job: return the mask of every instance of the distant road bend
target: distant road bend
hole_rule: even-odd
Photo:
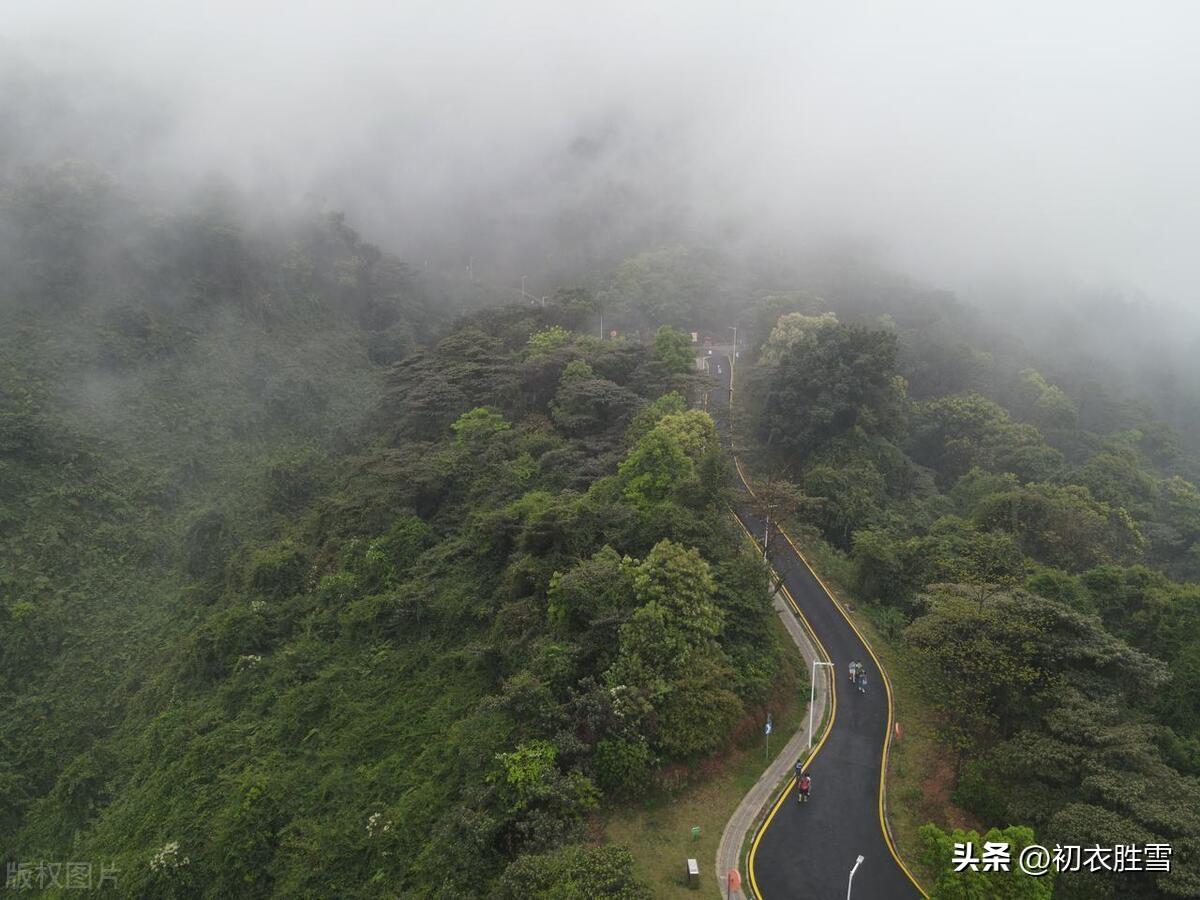
[[[752,841],[742,886],[746,894],[772,900],[807,898],[838,900],[847,897],[849,876],[859,854],[864,858],[854,873],[851,896],[856,900],[899,900],[926,896],[897,855],[887,825],[884,807],[884,763],[893,724],[891,690],[877,659],[843,610],[808,565],[785,532],[782,540],[773,541],[769,559],[783,581],[783,586],[833,666],[832,717],[823,736],[817,734],[807,766],[812,782],[810,802],[798,804],[794,778],[770,809]],[[726,418],[733,364],[729,353],[714,351],[712,373],[725,388],[711,391],[706,405],[718,420]],[[763,536],[765,523],[740,503],[735,513],[750,535]],[[860,661],[866,674],[866,694],[860,693],[849,680],[849,662]],[[739,486],[744,491],[750,490],[738,463]]]

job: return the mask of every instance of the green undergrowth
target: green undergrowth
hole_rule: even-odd
[[[631,848],[636,873],[656,897],[688,897],[696,894],[687,888],[684,875],[687,858],[695,858],[699,861],[701,891],[711,894],[714,862],[724,826],[747,792],[755,785],[767,766],[777,757],[790,738],[805,723],[809,686],[802,660],[783,624],[777,621],[771,633],[780,653],[781,665],[772,701],[768,708],[774,718],[769,757],[762,727],[767,709],[742,723],[738,738],[718,754],[676,776],[684,780],[675,791],[657,790],[638,803],[614,808],[604,819],[605,840]],[[700,839],[692,840],[692,827],[701,827]]]

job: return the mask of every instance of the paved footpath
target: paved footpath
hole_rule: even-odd
[[[865,857],[853,880],[853,900],[904,900],[922,895],[893,852],[883,813],[883,776],[886,741],[891,724],[891,703],[881,670],[860,636],[789,541],[772,542],[771,562],[782,578],[787,593],[798,606],[820,644],[836,666],[831,695],[832,723],[827,736],[817,735],[817,751],[806,767],[813,779],[812,800],[801,806],[791,793],[772,807],[752,846],[744,879],[760,898],[816,898],[820,900],[845,897],[850,872],[858,855]],[[867,675],[867,693],[860,693],[848,680],[848,663],[859,660]],[[752,533],[760,533],[765,526],[753,516],[739,510],[739,517]]]
[[[727,875],[732,868],[745,875],[743,864],[739,857],[747,833],[755,826],[763,811],[776,795],[781,783],[792,778],[795,761],[803,756],[809,744],[808,713],[806,708],[801,727],[789,740],[783,751],[778,755],[743,799],[729,820],[723,832],[716,856],[716,883],[721,889],[721,896],[734,899],[746,897],[743,891],[728,892]],[[774,602],[775,609],[803,657],[810,679],[814,660],[818,659],[818,653],[781,593],[777,593]],[[823,668],[817,677],[815,708],[813,715],[814,728],[819,732],[828,698],[828,680]]]
[[[783,592],[809,626],[821,653],[836,665],[830,691],[831,717],[828,733],[817,733],[814,753],[806,768],[813,780],[811,801],[799,805],[792,789],[771,802],[778,785],[808,742],[806,733],[772,765],[743,805],[769,805],[763,823],[756,832],[741,876],[744,895],[775,900],[782,898],[845,898],[852,869],[854,900],[906,900],[924,895],[895,854],[885,815],[885,763],[892,722],[892,699],[885,675],[862,637],[789,539],[773,539],[769,559],[782,579]],[[721,426],[727,426],[734,362],[725,356],[718,377],[719,387],[706,393],[704,404]],[[723,837],[717,861],[720,886],[738,850],[729,851],[727,844],[740,847],[742,838],[732,836],[741,823],[730,822]],[[736,516],[751,535],[762,535],[766,524],[741,504]],[[848,680],[849,662],[860,661],[867,676],[867,691],[861,694]],[[740,809],[734,815],[752,826],[757,816]]]

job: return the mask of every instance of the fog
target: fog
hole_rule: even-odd
[[[125,180],[168,192],[216,172],[232,179],[266,212],[317,203],[342,210],[375,241],[409,258],[456,266],[470,256],[505,279],[520,271],[546,283],[609,253],[698,235],[746,248],[791,249],[833,239],[856,241],[896,268],[974,299],[995,296],[995,279],[1041,285],[1033,294],[1050,299],[1082,286],[1140,292],[1165,305],[1193,305],[1200,286],[1192,244],[1200,229],[1200,56],[1194,52],[1200,13],[1186,3],[886,3],[462,3],[7,2],[1,22],[0,162],[6,167],[68,155],[94,158]]]

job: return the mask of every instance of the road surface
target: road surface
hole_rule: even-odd
[[[812,781],[810,802],[800,805],[793,783],[772,808],[752,843],[744,886],[747,894],[774,900],[785,898],[846,898],[850,873],[859,854],[864,858],[853,877],[854,900],[901,900],[922,897],[922,892],[899,861],[886,834],[883,807],[883,760],[892,719],[889,691],[878,664],[851,623],[785,535],[772,540],[770,558],[785,587],[835,668],[832,722],[822,739],[819,729],[808,768]],[[727,418],[731,369],[729,357],[722,356],[720,377],[714,363],[711,372],[722,386],[710,393],[705,405],[720,423]],[[762,540],[765,523],[740,503],[736,513],[749,532]],[[866,674],[866,692],[861,694],[849,679],[849,662],[860,661]]]

